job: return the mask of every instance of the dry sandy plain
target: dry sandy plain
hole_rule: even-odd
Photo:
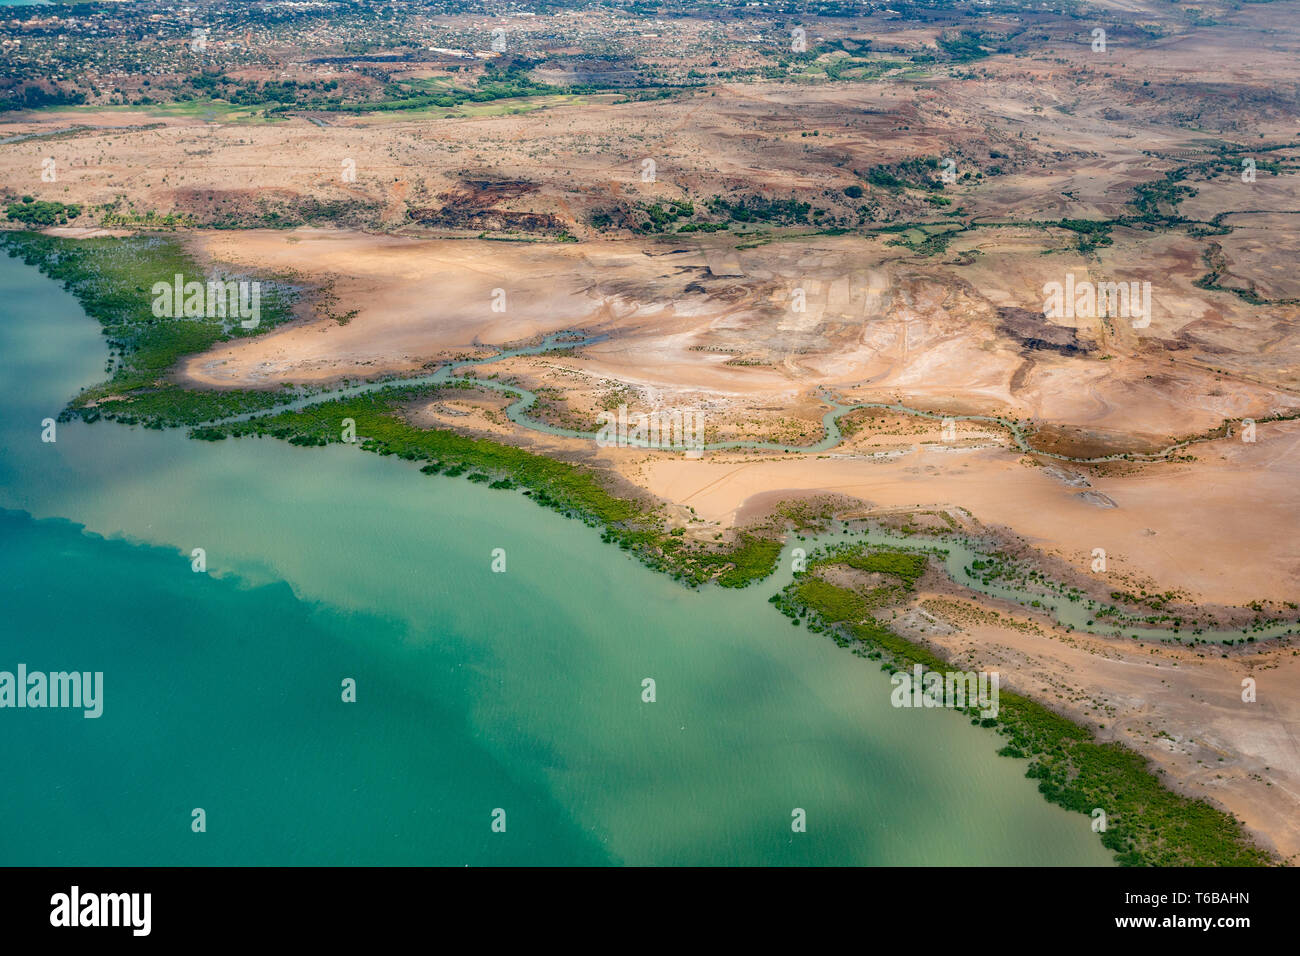
[[[1110,218],[1131,213],[1135,188],[1212,157],[1217,143],[1296,143],[1300,65],[1297,24],[1248,4],[1231,21],[1097,57],[1079,42],[1030,58],[999,55],[962,68],[858,83],[723,83],[670,102],[593,97],[516,114],[293,117],[277,123],[235,123],[115,112],[35,115],[0,125],[0,137],[88,126],[0,147],[0,179],[26,183],[50,154],[63,172],[51,199],[187,215],[199,224],[317,201],[353,204],[329,229],[188,231],[190,247],[205,263],[291,279],[309,291],[296,322],[185,361],[177,379],[201,388],[255,388],[414,372],[571,328],[605,337],[571,353],[510,359],[491,370],[542,394],[541,418],[591,430],[602,407],[700,409],[710,440],[763,439],[808,446],[820,438],[823,388],[846,402],[899,402],[935,413],[994,415],[1021,421],[1035,448],[1079,459],[1156,452],[1184,439],[1205,438],[1158,462],[1067,463],[1021,451],[1004,429],[965,423],[945,442],[934,419],[874,417],[833,450],[811,455],[719,450],[692,461],[670,452],[604,448],[511,425],[497,395],[472,395],[409,409],[412,422],[498,438],[600,468],[623,487],[658,501],[698,541],[766,522],[779,503],[830,496],[856,516],[944,510],[1022,549],[1055,573],[1095,592],[1146,587],[1230,620],[1249,601],[1280,615],[1300,593],[1300,334],[1300,178],[1295,145],[1269,153],[1284,169],[1245,184],[1234,170],[1191,171],[1179,216],[1233,230],[1117,225],[1108,245],[1080,249],[1075,232],[1036,221]],[[1070,633],[931,577],[908,617],[921,635],[1150,756],[1175,786],[1226,805],[1287,860],[1300,855],[1297,654],[1289,638],[1220,656]],[[650,236],[591,227],[593,212],[750,191],[813,203],[849,234],[807,228],[750,230],[742,237]],[[1072,280],[1150,282],[1152,320],[1044,318],[1044,284]],[[871,166],[924,156],[955,156],[958,169],[982,174],[945,190],[953,204],[937,209],[916,191],[866,187],[860,201],[843,194]],[[938,251],[899,245],[896,234],[855,230],[863,206],[868,227],[912,222],[960,230]],[[1260,704],[1239,703],[1244,675],[1260,678]],[[1094,547],[1108,551],[1110,571],[1091,576],[1087,563]],[[655,159],[656,181],[641,181],[642,159]],[[356,162],[356,182],[340,182],[342,161]],[[1260,421],[1251,442],[1242,419]]]

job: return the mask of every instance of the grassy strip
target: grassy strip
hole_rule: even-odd
[[[645,563],[694,587],[711,580],[724,587],[742,587],[771,575],[781,548],[780,541],[742,534],[733,550],[717,551],[691,545],[663,529],[663,522],[656,514],[607,490],[593,471],[489,440],[467,437],[449,430],[416,428],[402,417],[400,403],[439,394],[439,387],[397,387],[322,403],[303,409],[192,430],[194,438],[213,440],[254,435],[274,437],[300,445],[317,446],[344,442],[344,419],[352,419],[361,449],[423,463],[422,472],[455,477],[470,471],[469,480],[488,482],[495,488],[522,487],[535,502],[604,529],[601,539],[636,554]]]
[[[419,429],[409,424],[393,408],[396,401],[430,393],[414,388],[369,393],[326,402],[303,409],[193,431],[193,437],[210,440],[249,435],[270,436],[301,445],[323,445],[343,442],[343,420],[351,418],[364,449],[409,460],[440,464],[442,470],[458,467],[507,476],[532,492],[535,500],[571,515],[606,524],[627,523],[642,514],[633,503],[612,495],[599,485],[592,474],[575,466],[491,441],[466,437],[451,431]]]
[[[155,429],[205,424],[232,416],[270,410],[291,400],[299,395],[298,391],[287,386],[278,390],[191,391],[170,383],[163,383],[159,388],[134,390],[124,397],[108,397],[100,400],[92,407],[85,406],[86,397],[82,396],[81,416],[88,421],[94,421],[101,417],[126,424],[136,424]]]
[[[1118,743],[1098,743],[1086,728],[1021,695],[1001,691],[997,718],[980,719],[975,708],[966,710],[973,722],[995,728],[1009,740],[1000,755],[1031,758],[1026,775],[1038,781],[1038,789],[1048,800],[1067,809],[1089,815],[1098,806],[1107,812],[1107,828],[1100,839],[1122,865],[1175,866],[1253,866],[1274,864],[1273,858],[1250,839],[1237,819],[1200,800],[1191,799],[1169,791],[1149,768],[1147,759]],[[830,633],[842,641],[846,636],[875,649],[871,656],[884,658],[882,668],[892,673],[919,664],[927,670],[947,672],[951,666],[931,651],[893,633],[870,616],[867,602],[855,592],[802,572],[791,585],[770,600],[794,620],[808,617],[810,630]],[[924,557],[883,549],[871,553],[879,558],[875,571],[904,559]],[[822,560],[822,566],[837,563],[858,567],[859,559],[868,557],[860,549]]]

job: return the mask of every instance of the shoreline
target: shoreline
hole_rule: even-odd
[[[739,545],[730,552],[693,548],[663,528],[660,518],[640,505],[610,494],[590,469],[566,464],[509,446],[448,431],[415,428],[391,407],[403,392],[399,384],[387,403],[371,395],[344,400],[326,399],[300,411],[252,410],[254,416],[238,423],[191,429],[190,437],[213,440],[230,436],[268,435],[304,445],[321,445],[339,441],[338,424],[342,417],[355,417],[358,442],[363,450],[428,462],[429,473],[461,473],[473,467],[485,482],[496,476],[494,487],[507,488],[520,483],[535,501],[592,525],[604,525],[602,539],[636,553],[646,564],[694,587],[712,580],[726,587],[742,587],[770,576],[783,547],[781,541],[735,532]],[[85,288],[72,290],[86,308]],[[1160,783],[1152,773],[1142,770],[1152,785]],[[104,324],[104,317],[87,308],[92,317]],[[1026,699],[1026,706],[1050,709]]]

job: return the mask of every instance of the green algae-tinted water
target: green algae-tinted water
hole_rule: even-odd
[[[103,424],[60,424],[55,444],[41,442],[41,419],[54,416],[76,390],[101,378],[106,351],[97,327],[58,286],[13,259],[0,260],[0,574],[0,669],[103,671],[103,717],[85,720],[79,711],[0,709],[0,864],[1039,864],[1104,864],[1110,860],[1085,818],[1045,803],[1019,761],[995,756],[1001,738],[945,711],[892,709],[884,673],[772,611],[765,600],[788,575],[742,591],[688,591],[601,543],[594,530],[539,508],[522,495],[420,474],[414,465],[344,447],[304,449],[265,439],[196,443],[179,434]],[[807,833],[791,832],[792,809],[807,811]],[[192,548],[206,551],[207,573],[191,571]],[[341,701],[343,679],[356,680],[357,702]],[[206,811],[207,832],[191,832],[193,809]],[[654,678],[657,701],[642,702],[643,679]],[[505,549],[506,572],[491,571],[496,548]],[[505,810],[506,832],[492,832],[495,809]]]

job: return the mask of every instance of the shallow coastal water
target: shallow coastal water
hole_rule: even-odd
[[[877,667],[790,623],[766,604],[777,580],[739,591],[685,589],[601,541],[594,530],[537,507],[521,494],[420,474],[415,465],[341,446],[306,449],[263,438],[194,443],[180,433],[76,422],[59,425],[55,444],[41,442],[41,422],[102,374],[106,351],[99,329],[58,286],[11,258],[0,265],[0,563],[6,622],[0,640],[0,669],[103,671],[104,714],[95,720],[69,710],[0,710],[0,759],[12,784],[0,789],[0,863],[799,864],[1104,864],[1110,861],[1085,817],[1047,804],[1023,775],[1026,762],[995,756],[1002,739],[949,712],[891,708],[889,680]],[[792,809],[807,810],[807,833],[791,832]],[[191,571],[191,549],[204,548],[208,573]],[[191,832],[191,810],[206,810],[207,833]],[[357,680],[357,702],[340,700],[341,680]],[[506,810],[506,833],[491,831],[493,809]],[[654,678],[657,702],[642,702],[643,679]],[[491,571],[496,548],[505,549],[506,573]]]

